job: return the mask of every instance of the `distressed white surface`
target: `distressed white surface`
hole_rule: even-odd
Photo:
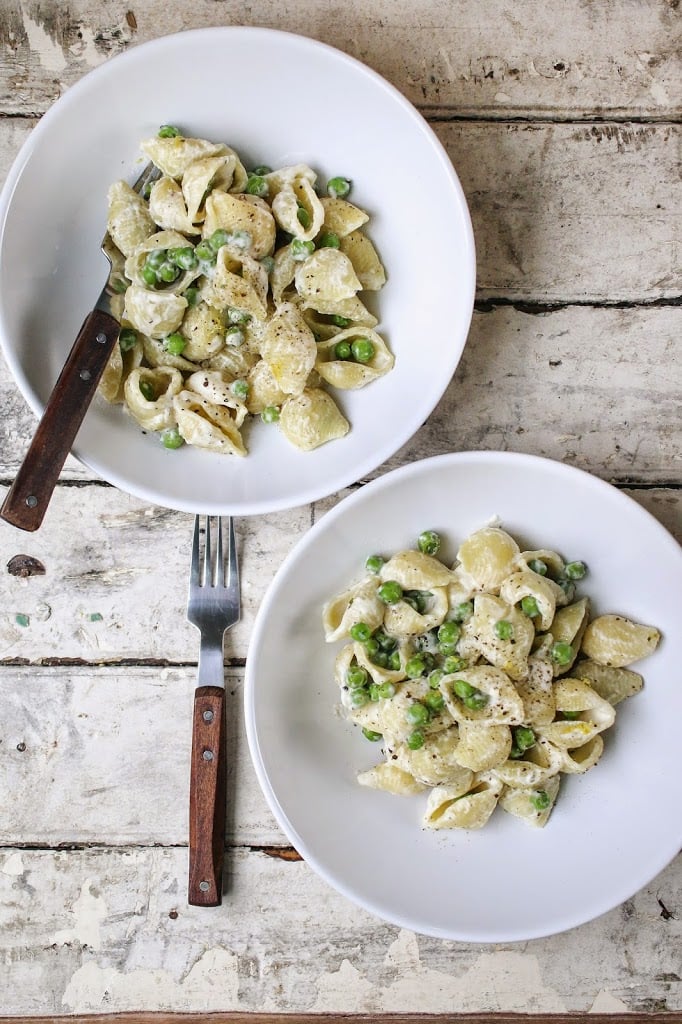
[[[145,505],[96,482],[70,457],[41,531],[28,536],[0,521],[0,567],[20,552],[41,559],[46,575],[22,579],[0,571],[0,1014],[31,1015],[137,1011],[440,1012],[682,1011],[682,857],[625,905],[583,927],[546,939],[506,946],[478,946],[428,939],[381,923],[329,889],[303,862],[278,857],[287,844],[263,799],[250,764],[241,721],[243,664],[256,611],[272,576],[298,538],[343,495],[301,509],[237,523],[242,573],[243,619],[227,636],[228,743],[232,754],[226,856],[228,890],[222,907],[207,911],[186,906],[189,735],[198,635],[184,619],[192,517]],[[163,33],[216,24],[257,24],[300,32],[338,46],[381,72],[427,115],[456,166],[471,208],[477,244],[479,305],[460,367],[430,420],[379,473],[414,459],[454,450],[498,448],[536,453],[574,464],[621,486],[682,540],[680,473],[680,209],[680,13],[674,0],[633,0],[625,6],[569,0],[559,7],[529,0],[381,0],[376,4],[293,0],[282,7],[234,0],[45,3],[0,3],[0,181],[40,115],[69,85],[110,56]],[[0,359],[0,482],[9,483],[36,424]]]
[[[303,862],[286,862],[256,851],[237,850],[228,852],[230,892],[222,907],[207,911],[185,906],[186,849],[24,851],[25,873],[14,881],[0,872],[0,985],[5,1013],[64,1013],[136,1010],[223,1010],[299,1012],[322,1010],[374,1013],[391,1010],[452,1013],[479,1009],[534,1012],[612,1010],[621,1002],[628,1010],[682,1009],[672,977],[679,971],[680,919],[663,921],[658,899],[680,906],[682,862],[678,861],[623,907],[566,934],[519,945],[481,946],[428,939],[378,922],[327,887]],[[67,945],[48,947],[44,937],[71,926],[84,881],[106,895],[108,914],[100,925],[101,949],[94,950],[75,939]]]
[[[324,0],[291,0],[283,7],[240,0],[194,0],[191,7],[181,0],[149,0],[143,4],[114,0],[95,5],[89,0],[74,0],[68,5],[28,3],[6,5],[3,28],[7,44],[0,66],[0,82],[7,83],[0,99],[11,112],[37,111],[102,59],[162,34],[215,25],[254,25],[288,30],[321,40],[355,56],[383,74],[415,103],[439,112],[453,108],[466,115],[493,117],[507,114],[576,117],[612,115],[662,117],[674,115],[680,104],[679,12],[675,0],[632,0],[626,5],[565,0],[559,8],[532,0],[487,0],[482,15],[480,0],[385,0],[371,5],[355,0],[331,6]]]

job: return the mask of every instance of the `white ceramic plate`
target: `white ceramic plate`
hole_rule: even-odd
[[[16,381],[33,410],[40,414],[83,319],[98,296],[107,272],[98,248],[106,225],[106,193],[111,182],[121,177],[133,182],[143,165],[138,144],[165,123],[176,124],[189,134],[231,144],[250,166],[309,162],[323,183],[336,173],[353,179],[352,198],[372,215],[367,228],[387,268],[388,282],[372,303],[397,364],[391,373],[359,392],[334,392],[353,427],[347,437],[306,454],[298,451],[274,428],[255,421],[247,436],[250,455],[243,459],[216,456],[187,447],[175,452],[164,451],[155,436],[144,436],[131,418],[100,400],[89,410],[73,453],[94,472],[116,486],[149,501],[188,512],[252,514],[303,504],[334,492],[375,469],[403,445],[430,414],[451,379],[465,342],[473,309],[475,258],[470,219],[459,181],[438,139],[410,103],[375,72],[333,48],[292,34],[256,28],[228,27],[185,32],[135,47],[93,71],[68,90],[43,117],[20,152],[0,197],[0,343]]]
[[[283,830],[311,867],[348,898],[391,923],[437,937],[484,942],[523,940],[559,932],[597,917],[633,895],[669,863],[680,848],[679,734],[682,709],[679,597],[682,580],[682,549],[654,518],[615,488],[577,469],[532,456],[504,453],[466,453],[436,457],[393,471],[346,498],[310,530],[282,565],[259,611],[247,661],[245,707],[250,750],[263,791]],[[561,796],[546,827],[538,831],[498,809],[482,831],[437,833],[420,829],[425,797],[404,798],[366,789],[355,783],[356,773],[381,759],[379,750],[333,711],[338,695],[332,664],[341,644],[325,645],[320,615],[323,602],[363,574],[365,556],[412,546],[424,528],[439,530],[447,544],[440,554],[453,560],[459,541],[496,515],[525,548],[548,547],[587,562],[590,571],[579,590],[593,599],[593,615],[613,611],[659,627],[664,637],[657,651],[639,664],[646,683],[642,692],[620,704],[600,762],[587,775],[563,776]]]

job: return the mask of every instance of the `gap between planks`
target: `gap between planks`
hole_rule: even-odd
[[[559,1013],[555,1014],[491,1013],[406,1014],[400,1013],[372,1014],[298,1013],[246,1013],[238,1012],[216,1013],[135,1013],[26,1017],[0,1017],[0,1024],[107,1024],[682,1024],[682,1013],[672,1012],[659,1013]]]

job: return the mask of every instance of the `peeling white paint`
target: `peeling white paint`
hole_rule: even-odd
[[[99,51],[96,46],[94,32],[82,23],[79,27],[79,43],[70,48],[71,54],[77,59],[84,62],[90,67],[95,67],[102,63],[107,59],[107,55]]]
[[[61,47],[54,41],[50,37],[41,24],[32,19],[22,4],[21,9],[25,31],[31,51],[35,53],[40,63],[48,72],[62,72],[67,66],[67,60]]]
[[[507,94],[502,91],[495,93],[494,100],[499,103],[507,103],[511,102],[511,97]]]
[[[25,871],[20,851],[9,855],[4,861],[0,870],[5,874],[16,877],[21,876]]]
[[[661,106],[669,106],[670,100],[666,89],[662,82],[652,82],[649,91],[654,101]]]
[[[74,902],[71,909],[74,920],[72,926],[58,931],[47,941],[59,945],[75,942],[94,950],[101,949],[101,939],[100,930],[101,922],[107,917],[107,907],[103,898],[93,893],[91,888],[93,880],[89,878],[82,885],[79,897]]]
[[[367,1012],[373,990],[373,985],[363,977],[359,970],[351,964],[348,959],[344,959],[338,971],[325,973],[318,978],[316,983],[317,995],[315,1002],[310,1008],[310,1012],[327,1012],[332,1005],[337,1013]]]
[[[104,1008],[106,1012],[133,1011],[144,1007],[145,1011],[227,1011],[240,1009],[239,992],[238,957],[220,946],[204,952],[183,979],[177,980],[166,970],[136,970],[129,972],[120,972],[111,967],[101,967],[92,960],[78,969],[70,980],[62,997],[62,1005],[74,1013],[95,1012]]]
[[[478,1012],[483,1005],[491,1011],[552,1013],[566,1011],[566,1006],[558,993],[545,982],[536,956],[504,951],[480,955],[466,972],[455,975],[426,967],[421,962],[418,937],[412,932],[402,929],[398,937],[388,948],[384,963],[396,979],[387,986],[375,988],[358,968],[345,958],[338,971],[324,974],[317,980],[317,998],[310,1011],[327,1011],[331,1005],[338,1012],[368,1012],[369,1008],[377,1012],[418,1012],[428,1008],[428,1012]]]
[[[630,1007],[607,990],[601,990],[597,995],[593,1003],[587,1012],[592,1013],[613,1013],[632,1012]]]

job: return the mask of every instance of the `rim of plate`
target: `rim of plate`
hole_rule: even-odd
[[[117,73],[123,65],[144,61],[146,54],[176,46],[191,45],[204,37],[280,39],[306,50],[327,52],[332,59],[346,65],[389,94],[427,139],[447,178],[462,221],[468,279],[464,288],[466,316],[459,344],[453,347],[448,374],[432,376],[432,391],[420,417],[398,421],[392,438],[363,459],[359,459],[353,469],[335,477],[323,487],[311,485],[297,493],[295,499],[274,498],[248,501],[244,505],[202,501],[200,506],[190,499],[166,507],[194,514],[232,514],[246,516],[281,511],[328,497],[377,469],[411,439],[442,398],[457,368],[467,341],[473,314],[476,284],[476,253],[474,233],[467,201],[456,170],[439,138],[423,116],[405,95],[382,76],[360,60],[327,43],[292,32],[272,28],[235,25],[198,28],[170,34],[134,46],[86,73],[52,104],[24,142],[13,162],[0,192],[0,239],[4,233],[5,223],[19,179],[37,144],[67,108],[76,104],[93,80],[103,80]],[[87,468],[120,490],[150,503],[164,505],[156,491],[138,483],[133,486],[119,474],[108,470],[102,460],[83,453],[77,439],[70,453]],[[38,398],[20,364],[5,330],[4,301],[0,291],[0,348],[21,393],[36,416],[42,415],[46,404]]]
[[[416,477],[437,465],[453,467],[475,463],[513,465],[540,468],[556,476],[573,479],[632,508],[669,548],[671,556],[682,561],[682,548],[671,534],[652,514],[610,483],[582,469],[548,458],[531,454],[498,450],[445,453],[416,461],[390,471],[342,499],[308,530],[284,559],[274,576],[258,610],[247,653],[244,690],[244,713],[248,745],[254,770],[271,811],[296,850],[324,881],[354,904],[390,924],[435,938],[482,943],[531,940],[551,936],[588,923],[631,898],[668,866],[677,854],[682,836],[672,840],[656,860],[647,860],[646,869],[623,885],[615,903],[613,894],[600,905],[595,905],[589,914],[566,915],[553,925],[518,934],[503,930],[479,936],[431,926],[391,911],[382,904],[359,896],[322,862],[290,821],[264,766],[255,718],[256,686],[251,651],[259,649],[271,608],[277,600],[280,581],[285,578],[289,568],[334,521],[365,500],[365,496],[385,490],[403,478]]]

